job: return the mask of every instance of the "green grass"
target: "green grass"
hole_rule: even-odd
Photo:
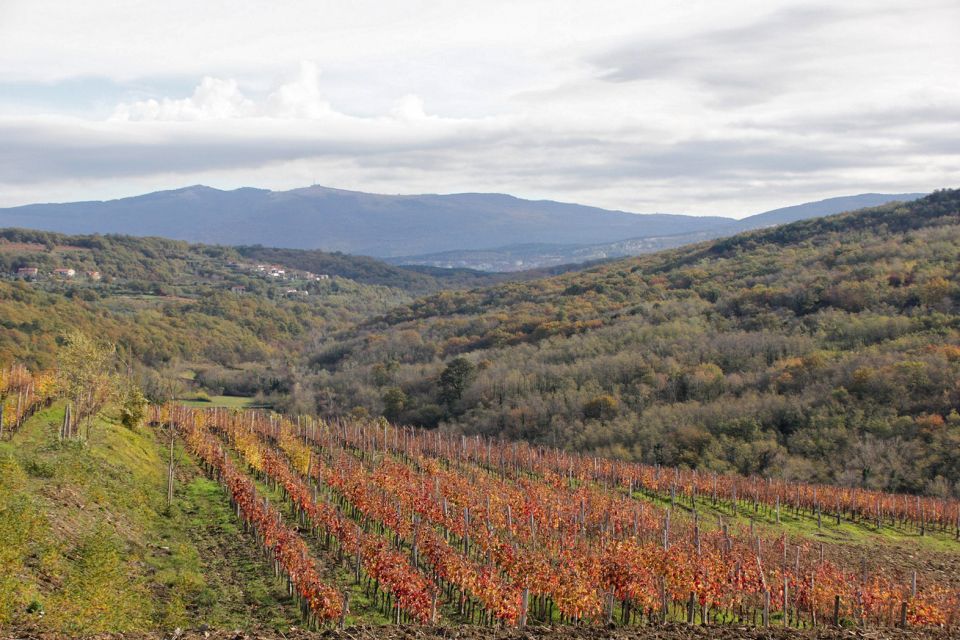
[[[922,548],[944,551],[960,552],[960,545],[955,542],[952,534],[935,531],[927,531],[922,537],[915,528],[908,526],[893,526],[886,520],[878,530],[875,523],[864,521],[853,522],[842,517],[838,525],[835,515],[822,514],[819,525],[817,515],[803,510],[798,514],[791,508],[781,506],[779,523],[777,523],[775,509],[761,507],[756,513],[751,505],[740,504],[738,521],[748,522],[752,517],[756,527],[769,531],[785,532],[789,535],[796,535],[833,543],[866,543],[915,544]],[[697,499],[698,506],[716,511],[710,499]]]
[[[316,559],[324,579],[330,584],[335,585],[341,593],[348,592],[350,600],[349,605],[350,612],[345,621],[346,625],[365,624],[388,624],[392,621],[381,612],[372,598],[365,593],[362,584],[356,582],[353,570],[347,566],[348,562],[338,563],[336,552],[331,549],[324,549],[320,541],[308,535],[303,535],[304,539]],[[271,504],[280,510],[288,524],[297,521],[294,512],[288,500],[284,499],[283,493],[270,483],[259,480],[236,451],[231,450],[230,454],[239,468],[247,470],[259,494],[268,498]]]
[[[230,507],[226,491],[216,482],[197,473],[181,485],[174,507],[160,530],[161,539],[170,550],[154,560],[157,574],[173,591],[175,603],[182,602],[189,621],[195,625],[202,623],[214,628],[249,627],[252,622],[280,630],[299,624],[299,614],[280,581],[273,578],[271,565],[258,554],[252,537],[245,534]]]
[[[752,501],[739,501],[735,517],[729,504],[722,502],[714,505],[710,496],[700,496],[695,500],[696,508],[705,527],[716,528],[718,515],[731,526],[749,527],[752,519],[756,533],[768,538],[775,538],[785,533],[789,537],[799,537],[828,544],[871,545],[896,545],[907,547],[915,546],[919,550],[954,553],[960,552],[960,542],[956,541],[953,532],[927,531],[923,537],[914,527],[891,526],[888,520],[877,530],[875,523],[860,521],[854,522],[842,517],[838,525],[835,515],[822,514],[819,526],[816,514],[805,511],[797,513],[790,507],[782,506],[778,524],[775,508],[762,505],[755,512]],[[662,508],[669,508],[671,503],[668,495],[643,493],[636,491],[634,497],[654,504]],[[674,507],[689,513],[691,509],[689,498],[678,498]]]
[[[251,397],[218,395],[216,396],[210,396],[209,400],[203,399],[190,399],[178,400],[178,403],[188,407],[201,408],[228,408],[235,409],[252,408],[256,406]]]
[[[46,630],[85,635],[104,631],[167,629],[205,624],[214,627],[266,626],[282,630],[301,624],[299,613],[250,537],[241,532],[222,487],[204,477],[192,460],[180,451],[174,506],[166,507],[166,451],[150,428],[126,429],[111,417],[99,418],[91,424],[87,441],[60,443],[57,437],[63,406],[56,405],[33,416],[12,439],[0,442],[0,625],[30,624]]]

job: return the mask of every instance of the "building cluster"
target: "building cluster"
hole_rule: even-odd
[[[247,271],[270,279],[283,280],[295,280],[318,281],[327,280],[331,277],[327,274],[317,274],[307,271],[290,269],[281,265],[271,264],[251,264],[239,262],[231,262],[227,265],[233,269],[239,271]]]
[[[41,274],[39,268],[35,267],[19,267],[16,273],[16,276],[23,279],[35,279],[39,278]],[[77,277],[77,270],[70,268],[54,268],[50,274],[55,278],[69,280]],[[101,280],[101,275],[99,271],[93,270],[83,272],[82,276],[91,281],[97,281]]]
[[[286,279],[287,275],[284,267],[277,265],[269,265],[259,264],[254,267],[255,272],[264,274],[272,278]]]
[[[253,264],[238,262],[229,262],[228,266],[237,271],[245,271],[271,280],[286,281],[302,281],[313,282],[329,280],[330,276],[326,274],[318,274],[308,271],[290,269],[281,265],[269,264]],[[283,291],[283,295],[290,297],[297,297],[309,295],[308,291],[294,288],[288,288]],[[247,288],[240,284],[229,287],[232,293],[240,295],[247,293]]]
[[[310,281],[317,281],[330,279],[328,274],[315,274],[308,271],[290,270],[280,265],[257,264],[251,269],[256,272],[263,274],[268,277],[284,280],[289,279],[300,279]]]

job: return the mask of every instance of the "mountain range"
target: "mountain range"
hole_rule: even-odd
[[[739,220],[715,216],[696,216],[658,213],[638,214],[546,200],[533,201],[502,194],[469,193],[445,195],[381,195],[314,186],[284,191],[247,188],[226,191],[200,185],[113,200],[31,205],[0,209],[0,226],[29,228],[69,233],[116,233],[231,245],[260,245],[285,248],[318,249],[389,259],[392,263],[444,267],[462,267],[493,271],[511,271],[640,254],[781,223],[901,200],[914,200],[923,194],[868,194],[830,199],[767,212]]]

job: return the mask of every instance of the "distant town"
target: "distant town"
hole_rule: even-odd
[[[230,269],[238,272],[272,281],[295,281],[318,282],[330,280],[330,274],[318,274],[307,271],[290,269],[281,265],[238,262],[234,261],[227,264]],[[78,270],[67,267],[59,267],[46,271],[34,266],[20,266],[11,274],[20,280],[33,281],[44,279],[68,281],[74,280],[92,282],[99,282],[103,279],[101,272],[97,270]],[[291,287],[283,290],[283,295],[292,297],[309,295],[308,291]],[[228,287],[230,292],[239,295],[247,293],[247,287],[242,284],[233,284]]]
[[[38,267],[19,267],[16,272],[16,276],[23,279],[37,279],[42,275]],[[77,277],[77,271],[72,268],[55,268],[49,274],[55,278],[64,279],[73,279]],[[101,281],[101,275],[99,271],[93,270],[82,272],[82,276],[91,281]]]

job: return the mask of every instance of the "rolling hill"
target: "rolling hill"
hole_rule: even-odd
[[[289,389],[279,381],[300,347],[322,334],[345,328],[419,296],[449,288],[479,287],[512,279],[529,279],[549,275],[549,271],[489,275],[477,271],[395,266],[367,257],[308,250],[192,244],[177,240],[116,235],[71,235],[23,229],[0,229],[0,362],[19,361],[38,368],[53,367],[58,346],[72,330],[109,340],[143,378],[142,382],[153,398],[162,398],[170,389],[200,385],[216,396],[226,391],[243,396],[285,394]]]
[[[909,201],[924,197],[924,193],[885,194],[873,193],[868,193],[852,196],[846,196],[831,198],[813,202],[780,208],[746,217],[739,221],[736,226],[740,230],[751,230],[813,218],[831,215],[847,211],[851,211],[863,208],[880,206],[895,200],[900,201]]]
[[[317,409],[333,414],[361,408],[405,422],[526,440],[654,463],[942,494],[960,492],[960,468],[954,452],[960,443],[960,325],[960,191],[940,191],[916,201],[797,222],[637,258],[621,260],[560,277],[463,292],[443,292],[394,309],[380,319],[334,335],[312,357],[313,378],[299,381],[314,394]]]
[[[374,261],[297,250],[197,245],[155,238],[62,235],[20,230],[0,231],[0,258],[7,270],[27,260],[39,269],[36,279],[0,281],[0,361],[19,359],[62,386],[76,367],[76,343],[61,337],[78,330],[118,346],[91,377],[119,387],[64,440],[62,428],[76,395],[40,396],[21,413],[22,377],[1,369],[7,430],[0,436],[0,633],[16,637],[78,636],[236,638],[252,627],[251,637],[381,639],[405,634],[438,639],[504,614],[464,638],[554,637],[555,626],[518,632],[512,611],[524,611],[530,625],[567,623],[586,601],[593,607],[563,638],[597,637],[587,625],[624,640],[702,636],[770,637],[757,620],[759,593],[736,626],[706,612],[690,625],[687,601],[709,559],[715,593],[744,594],[726,569],[756,564],[754,583],[826,584],[814,617],[837,622],[813,632],[785,606],[778,638],[848,637],[854,624],[883,626],[914,576],[910,627],[896,637],[943,639],[957,602],[956,504],[960,434],[960,191],[938,191],[920,200],[789,224],[560,275],[466,290],[441,290],[427,297],[338,275],[313,281],[303,269],[350,269],[357,278],[402,277]],[[259,411],[189,411],[173,406],[144,410],[148,425],[130,420],[131,396],[121,391],[129,381],[170,394],[172,379],[206,392],[225,384],[259,393],[291,417]],[[677,580],[662,614],[634,619],[609,588],[623,571],[653,588]],[[844,486],[903,490],[935,496],[926,500],[773,480],[829,480]],[[537,567],[560,576],[523,609],[525,581]],[[310,633],[305,601],[328,628],[342,620],[346,629]],[[375,415],[441,429],[437,432],[389,428]],[[585,451],[654,463],[644,468],[590,458]],[[241,410],[244,403],[200,398],[190,405]],[[437,614],[440,624],[373,628],[398,619],[428,621]],[[866,593],[873,609],[867,618],[850,605]],[[488,539],[532,560],[485,550]],[[256,269],[260,261],[289,268],[282,276]],[[797,558],[793,578],[779,564],[786,552]],[[477,575],[509,575],[509,582],[472,582]],[[69,266],[84,275],[54,277],[53,266]],[[493,583],[484,600],[461,595]],[[757,475],[715,476],[707,469]],[[317,421],[316,410],[341,420]],[[468,569],[441,575],[438,566]]]
[[[6,229],[0,233],[0,362],[18,361],[39,369],[52,368],[64,337],[76,331],[113,343],[149,396],[158,399],[201,385],[212,394],[228,393],[246,396],[286,392],[281,381],[287,353],[321,333],[346,327],[428,291],[495,280],[473,272],[441,272],[434,274],[387,265],[372,259],[310,251],[284,250],[281,255],[264,255],[268,250],[251,246],[243,250],[220,246],[189,244],[183,241],[125,236],[72,236],[40,231]]]

